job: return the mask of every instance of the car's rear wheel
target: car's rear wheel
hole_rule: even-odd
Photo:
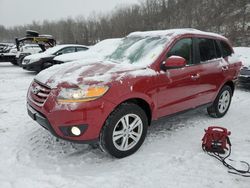
[[[223,86],[215,100],[212,106],[207,108],[208,114],[212,117],[219,118],[224,116],[227,112],[230,106],[232,97],[232,90],[230,86],[226,85],[224,86]]]
[[[106,121],[101,133],[100,138],[100,145],[102,149],[111,155],[117,158],[122,158],[128,156],[132,154],[138,150],[142,144],[146,136],[148,125],[148,120],[146,115],[144,111],[138,105],[131,103],[123,103],[116,109],[111,114]]]

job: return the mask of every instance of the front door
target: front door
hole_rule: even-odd
[[[193,42],[192,38],[183,38],[176,42],[172,48],[171,48],[167,54],[167,57],[174,56],[172,55],[179,56],[185,58],[187,62],[187,66],[183,68],[177,69],[168,70],[165,72],[160,74],[157,79],[157,86],[158,90],[157,95],[158,117],[166,116],[167,115],[172,114],[192,108],[196,107],[198,104],[198,100],[200,88],[199,81],[200,76],[198,67],[200,67],[196,63],[194,56],[194,51]]]

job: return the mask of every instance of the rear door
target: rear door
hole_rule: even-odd
[[[241,67],[241,63],[239,59],[238,58],[234,58],[232,57],[233,51],[231,47],[224,41],[218,41],[219,46],[220,44],[223,59],[227,62],[228,66],[229,67],[224,67],[224,74],[229,77],[229,80],[233,80],[237,79],[238,74]]]

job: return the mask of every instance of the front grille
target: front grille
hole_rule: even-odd
[[[31,85],[29,93],[30,99],[33,102],[38,106],[43,106],[43,105],[48,97],[51,90],[50,88],[46,86],[41,84],[41,83],[34,81],[33,82]]]

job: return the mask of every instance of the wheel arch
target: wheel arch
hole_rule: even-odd
[[[152,117],[152,111],[150,106],[147,101],[143,100],[145,99],[137,98],[130,98],[132,99],[128,99],[120,103],[118,106],[123,103],[133,103],[137,105],[143,109],[146,114],[148,119],[148,125],[152,124],[151,123]]]
[[[235,85],[233,81],[230,80],[226,82],[225,83],[223,86],[227,85],[231,87],[230,88],[232,89],[232,96],[234,93],[235,89]]]

